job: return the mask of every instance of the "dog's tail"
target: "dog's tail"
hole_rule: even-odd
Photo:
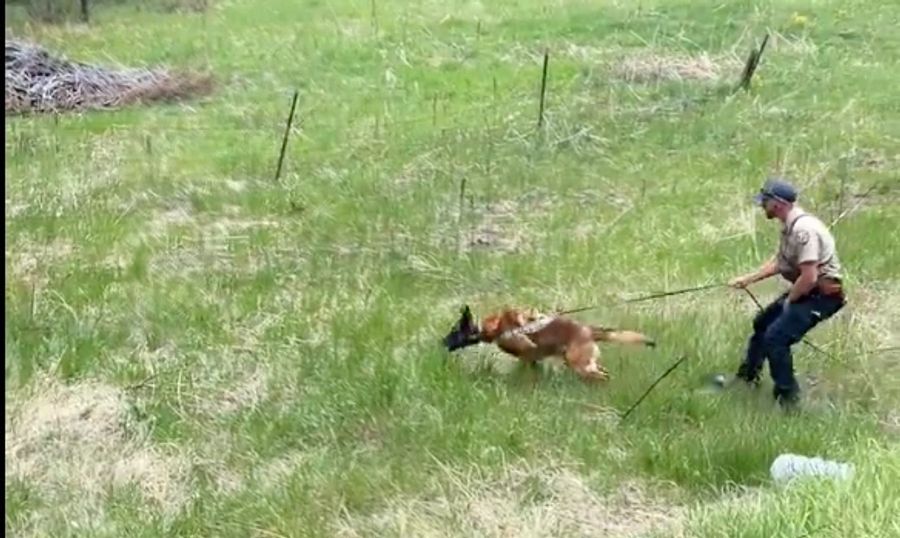
[[[623,344],[638,344],[650,347],[655,347],[656,343],[654,340],[644,334],[628,330],[620,330],[595,326],[591,326],[592,337],[596,341],[601,341],[618,343]]]

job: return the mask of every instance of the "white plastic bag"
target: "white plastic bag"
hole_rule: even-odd
[[[810,458],[805,456],[787,453],[779,455],[771,465],[770,472],[773,479],[778,485],[783,485],[796,478],[809,477],[825,477],[843,480],[852,478],[855,468],[850,464],[826,460],[819,457]]]

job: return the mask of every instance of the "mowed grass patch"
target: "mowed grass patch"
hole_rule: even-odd
[[[894,343],[898,249],[888,231],[896,227],[896,108],[892,104],[897,45],[891,5],[864,3],[714,4],[673,2],[488,5],[477,2],[406,4],[216,2],[207,12],[190,15],[99,5],[92,26],[16,25],[15,32],[80,60],[209,68],[221,83],[207,101],[103,113],[6,121],[6,368],[8,423],[33,417],[35,405],[56,394],[65,433],[103,416],[122,417],[128,428],[97,428],[109,443],[88,436],[52,445],[72,457],[43,474],[7,474],[7,530],[22,535],[75,535],[87,520],[91,535],[265,535],[502,534],[504,527],[522,535],[646,531],[728,535],[740,521],[748,537],[832,528],[873,535],[891,528],[873,502],[896,503],[896,492],[872,473],[895,454],[895,353],[865,354]],[[852,208],[835,229],[852,299],[846,310],[808,336],[830,356],[798,344],[794,358],[805,396],[803,415],[784,418],[772,404],[768,379],[758,392],[706,393],[706,376],[737,369],[756,306],[742,293],[720,289],[629,306],[620,301],[649,292],[721,281],[757,265],[776,248],[777,228],[748,203],[765,173],[779,169],[801,184],[804,206],[830,219]],[[660,342],[654,350],[603,345],[603,361],[613,376],[607,386],[588,387],[562,366],[548,364],[535,374],[487,345],[448,356],[438,345],[465,303],[479,315],[507,303],[551,309],[595,305],[581,320],[639,330]],[[787,505],[766,474],[773,457],[788,451],[854,461],[863,469],[847,490],[823,490],[828,503],[853,507],[852,517],[814,508],[815,526],[796,523],[820,490],[792,490]],[[674,61],[709,59],[717,77],[641,80],[616,77],[617,61],[651,56]],[[729,95],[746,54],[767,30],[772,33],[752,92]],[[280,181],[272,179],[293,88],[302,92]],[[681,354],[689,358],[621,424],[617,417]],[[551,51],[543,132],[535,131],[543,50]],[[716,502],[746,488],[758,488],[761,497],[736,513]],[[89,386],[108,397],[89,410],[74,401]],[[763,301],[781,291],[773,282],[753,288]],[[50,453],[20,451],[26,462]]]

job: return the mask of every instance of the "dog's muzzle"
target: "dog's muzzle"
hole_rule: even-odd
[[[443,339],[443,343],[447,350],[451,352],[467,347],[478,344],[479,340],[477,336],[468,336],[452,334]]]

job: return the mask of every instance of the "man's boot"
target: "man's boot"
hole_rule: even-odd
[[[759,377],[760,369],[758,368],[753,371],[746,362],[741,364],[735,376],[735,381],[743,381],[748,386],[754,389],[758,389],[761,383]]]

